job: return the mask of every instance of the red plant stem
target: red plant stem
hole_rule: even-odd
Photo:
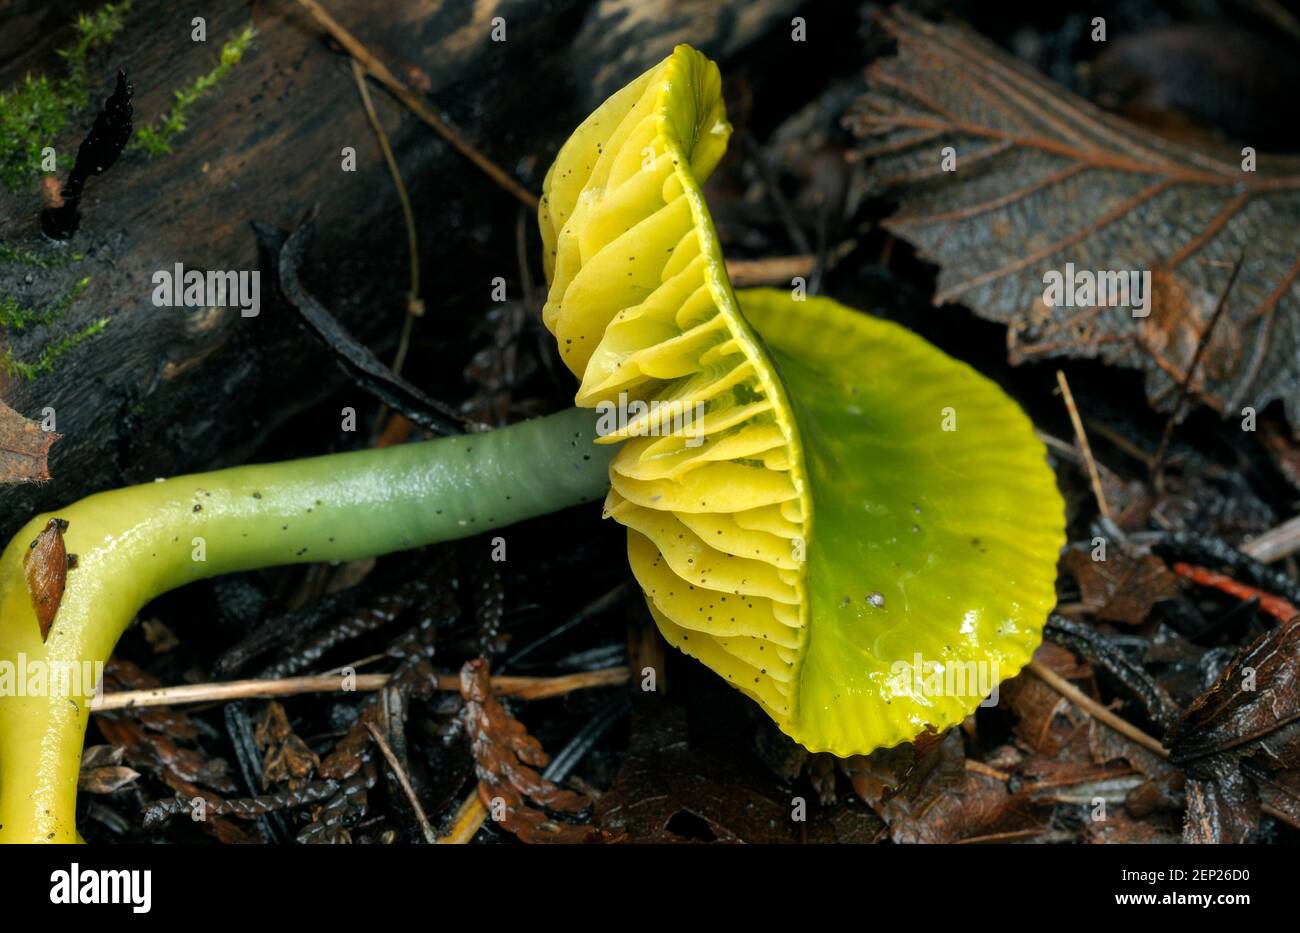
[[[1282,598],[1237,581],[1227,576],[1202,567],[1182,562],[1175,562],[1172,568],[1176,574],[1199,585],[1214,588],[1243,600],[1257,598],[1261,609],[1284,623],[1294,619],[1300,612],[1293,604]]]

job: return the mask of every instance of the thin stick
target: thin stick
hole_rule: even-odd
[[[366,727],[390,767],[412,806],[427,844],[437,844],[437,836],[424,811],[405,772],[395,754],[381,733],[373,723],[367,722]]]
[[[815,251],[807,236],[799,225],[782,191],[763,150],[753,136],[746,133],[744,139],[746,146],[755,165],[764,188],[775,209],[778,218],[784,227],[791,241],[791,245],[802,254],[811,254]]]
[[[1300,516],[1296,516],[1241,545],[1238,550],[1263,563],[1269,563],[1279,560],[1300,549]]]
[[[403,326],[392,368],[393,372],[400,374],[408,351],[415,317],[423,315],[424,307],[420,299],[419,272],[419,254],[414,216],[410,201],[388,138],[382,127],[366,86],[364,70],[356,60],[352,58],[351,63],[354,78],[368,118],[382,151],[400,201],[406,227],[409,255],[410,283]]]
[[[726,267],[728,276],[735,287],[747,287],[757,285],[788,285],[793,278],[798,277],[808,278],[815,266],[815,257],[810,254],[798,255],[774,257],[756,260],[726,260]]]
[[[519,270],[522,296],[526,307],[529,311],[540,310],[540,305],[535,302],[535,293],[532,273],[528,259],[528,234],[535,222],[524,209],[519,209],[516,226],[516,256]]]
[[[458,809],[449,834],[438,839],[439,844],[469,844],[485,822],[487,811],[480,798],[477,784]]]
[[[816,272],[818,256],[810,254],[798,254],[753,260],[747,259],[727,259],[725,266],[734,287],[746,287],[758,285],[789,286],[794,278],[800,277],[806,280]],[[831,269],[852,252],[856,245],[851,239],[838,244],[826,255],[825,270]]]
[[[1027,668],[1058,693],[1086,713],[1116,731],[1163,758],[1167,758],[1169,752],[1160,742],[1120,717],[1094,700],[1055,672],[1035,659],[1030,661]]]
[[[492,677],[491,682],[499,695],[511,695],[522,700],[536,700],[565,695],[579,689],[588,689],[625,684],[631,680],[631,670],[626,667],[614,667],[604,669],[549,678],[537,677],[510,676]],[[460,692],[459,675],[439,675],[439,689],[448,692]],[[497,686],[499,682],[510,689],[503,689]]]
[[[971,759],[966,759],[964,765],[965,770],[970,772],[979,774],[1004,782],[1010,780],[1011,775],[1007,772],[996,769],[984,763]]]
[[[1096,463],[1091,450],[1089,442],[1076,406],[1067,380],[1063,371],[1058,370],[1056,375],[1077,439],[1082,450],[1093,490],[1102,516],[1109,521],[1113,521],[1102,487]]]
[[[324,692],[344,692],[345,678],[337,675],[316,675],[272,680],[256,679],[106,693],[90,703],[92,713],[130,708],[134,709],[208,702],[220,702],[257,697],[265,698]],[[605,669],[553,677],[502,676],[490,678],[496,693],[531,700],[553,697],[579,690],[622,684],[631,679],[628,667],[613,667]],[[348,689],[362,692],[382,689],[388,682],[390,675],[384,674],[357,675]],[[459,692],[459,676],[454,674],[438,674],[436,689],[446,692]]]
[[[1035,429],[1035,435],[1048,447],[1077,464],[1086,465],[1087,461],[1080,451],[1076,443],[1071,443],[1042,431]],[[1099,476],[1103,478],[1114,478],[1118,475],[1103,463],[1094,460]]]
[[[1255,7],[1258,12],[1274,21],[1276,25],[1289,32],[1295,38],[1300,38],[1300,22],[1276,0],[1254,0],[1244,5]]]
[[[1192,380],[1211,337],[1226,307],[1227,298],[1244,263],[1244,249],[1234,265],[1227,283],[1220,297],[1207,327],[1200,337],[1192,359],[1182,379],[1178,397],[1165,425],[1161,440],[1154,457],[1154,463],[1151,469],[1153,484],[1158,491],[1162,489],[1164,457],[1174,428],[1189,394]]]
[[[460,132],[442,119],[412,90],[401,81],[357,39],[335,20],[314,0],[298,0],[299,4],[373,77],[430,127],[498,184],[531,209],[536,210],[539,205],[539,199],[464,139]]]
[[[1145,465],[1149,470],[1154,462],[1154,457],[1138,445],[1107,425],[1099,421],[1085,420],[1088,430],[1100,436],[1117,448]]]

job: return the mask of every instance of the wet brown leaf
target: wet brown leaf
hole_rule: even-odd
[[[155,654],[161,654],[169,652],[179,645],[179,641],[175,635],[162,621],[155,619],[150,619],[142,621],[141,626],[145,639]]]
[[[88,771],[83,769],[79,775],[78,786],[81,790],[97,794],[110,794],[135,781],[141,775],[127,766],[117,766],[92,769]]]
[[[1258,639],[1231,662],[1211,688],[1196,699],[1170,730],[1166,739],[1172,762],[1181,763],[1226,751],[1249,752],[1248,744],[1266,740],[1300,717],[1300,624],[1277,627]],[[1271,757],[1295,756],[1299,750],[1270,749]]]
[[[1084,608],[1102,620],[1133,625],[1141,624],[1146,621],[1155,603],[1176,597],[1179,593],[1177,579],[1160,558],[1152,554],[1132,554],[1119,547],[1111,546],[1105,561],[1093,561],[1090,548],[1080,546],[1069,549],[1062,559],[1063,566],[1079,583]]]
[[[263,789],[281,782],[289,782],[290,787],[295,787],[308,778],[320,765],[319,758],[292,729],[283,706],[279,702],[270,701],[258,717],[254,738],[258,746],[263,752]]]
[[[1026,795],[1011,792],[1006,783],[990,775],[966,770],[962,732],[954,729],[919,755],[896,792],[875,807],[889,827],[890,838],[896,843],[944,843],[1032,839],[1047,829],[1047,808],[1039,807]]]
[[[1054,804],[1070,808],[1084,807],[1089,813],[1084,822],[1084,842],[1122,841],[1130,831],[1138,837],[1146,831],[1135,828],[1102,827],[1092,813],[1093,802],[1098,796],[1113,802],[1103,820],[1114,820],[1118,803],[1139,788],[1167,778],[1175,770],[1158,756],[1085,713],[1036,676],[1020,676],[1002,685],[1004,702],[1017,718],[1013,734],[1031,754],[1020,762],[1013,761],[1003,766],[1025,782],[1023,792],[1040,805]],[[1038,660],[1070,679],[1090,678],[1089,666],[1077,664],[1070,652],[1047,643],[1038,651]],[[1176,833],[1174,811],[1180,820],[1183,808],[1179,775],[1177,804],[1173,809],[1163,808],[1157,816],[1164,822],[1156,835]],[[1141,795],[1147,806],[1140,815],[1146,815],[1157,809],[1156,788],[1150,788]],[[1093,695],[1086,680],[1077,686]]]
[[[1260,440],[1273,456],[1279,470],[1293,486],[1300,488],[1300,446],[1291,439],[1284,423],[1280,419],[1264,417],[1260,422]]]
[[[233,792],[234,786],[227,772],[227,765],[222,759],[208,759],[195,750],[181,747],[166,737],[145,731],[133,720],[103,714],[95,719],[102,736],[113,745],[124,749],[126,761],[133,766],[156,773],[165,780],[172,775],[188,782],[199,782],[226,792]]]
[[[42,641],[46,640],[59,609],[65,588],[69,562],[62,535],[70,523],[62,519],[51,517],[46,526],[32,542],[24,558],[24,569],[27,588],[40,630]]]
[[[1223,321],[1210,338],[1192,386],[1204,401],[1226,414],[1282,398],[1296,424],[1300,410],[1300,159],[1259,157],[1256,172],[1243,172],[1241,153],[1201,151],[1171,143],[1101,111],[1041,77],[964,27],[931,24],[902,11],[884,20],[898,44],[898,56],[876,62],[869,71],[872,87],[845,122],[867,141],[860,155],[872,159],[876,186],[901,189],[902,209],[886,226],[941,266],[934,303],[962,302],[984,317],[1008,324],[1012,362],[1043,356],[1091,357],[1145,371],[1149,398],[1157,407],[1170,408],[1237,258],[1245,254],[1244,267],[1227,301]],[[1151,272],[1150,316],[1136,318],[1128,307],[1046,307],[1044,272],[1063,271],[1068,261],[1078,270]],[[942,171],[942,150],[953,146],[957,171]]]
[[[799,841],[805,833],[810,840],[829,841],[840,839],[874,840],[881,835],[882,823],[869,811],[837,805],[829,824],[816,814],[805,812],[807,822],[794,821],[791,794],[764,769],[752,768],[730,748],[721,751],[711,742],[692,743],[687,710],[655,696],[637,697],[630,726],[631,735],[625,759],[611,787],[595,802],[599,823],[606,831],[624,833],[627,841],[641,843],[789,843]],[[810,810],[816,801],[804,800],[805,811]]]
[[[138,772],[121,764],[124,750],[106,745],[88,747],[83,754],[78,783],[79,789],[96,794],[110,794],[134,781],[140,776]]]
[[[1086,759],[1086,716],[1075,709],[1071,703],[1036,676],[1023,674],[1000,685],[1000,701],[1015,715],[1014,735],[1023,747],[1032,751],[1044,761],[1054,762],[1059,758]],[[1036,651],[1036,659],[1068,679],[1091,676],[1087,665],[1080,667],[1070,652],[1046,642]],[[1062,751],[1072,746],[1071,755],[1062,757]]]
[[[367,759],[370,744],[372,740],[366,723],[381,724],[381,712],[377,704],[370,703],[363,708],[357,721],[319,765],[319,772],[322,777],[340,781],[351,778],[359,772]]]
[[[890,796],[896,793],[917,761],[925,756],[925,750],[939,738],[926,732],[916,743],[878,750],[868,755],[857,755],[844,760],[841,768],[849,778],[857,797],[875,810],[879,810]]]
[[[1086,841],[1093,844],[1172,844],[1180,841],[1176,833],[1166,830],[1162,825],[1144,820],[1134,820],[1122,812],[1117,813],[1108,811],[1106,820],[1090,820],[1085,822]]]
[[[0,484],[8,484],[46,481],[50,479],[47,459],[50,448],[60,435],[45,431],[37,424],[25,418],[0,401]]]
[[[1300,829],[1300,769],[1290,768],[1267,775],[1254,773],[1259,790],[1261,804],[1267,806],[1273,814],[1295,828]]]
[[[1264,803],[1270,807],[1273,815],[1300,826],[1300,688],[1300,624],[1276,627],[1258,639],[1232,661],[1209,690],[1196,698],[1166,737],[1171,760],[1188,768],[1187,799],[1188,807],[1184,838],[1188,842],[1246,842],[1258,827]]]
[[[1144,782],[1130,791],[1125,800],[1125,810],[1135,818],[1141,819],[1153,813],[1176,813],[1181,817],[1186,808],[1186,777],[1184,772],[1170,769],[1166,774],[1156,779]]]
[[[1124,763],[1147,778],[1161,778],[1173,770],[1167,762],[1154,752],[1140,745],[1094,718],[1090,723],[1088,738],[1089,749],[1093,761],[1100,765],[1118,761]]]
[[[189,742],[198,739],[199,730],[183,708],[167,707],[132,708],[132,717],[149,731],[162,734],[171,739]],[[105,689],[119,691],[152,689],[162,686],[161,681],[144,671],[132,662],[120,657],[114,657],[109,661],[105,671]]]

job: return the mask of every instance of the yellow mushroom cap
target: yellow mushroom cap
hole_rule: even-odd
[[[686,45],[610,98],[573,133],[549,171],[539,212],[550,288],[543,318],[580,383],[575,402],[602,411],[602,443],[623,443],[612,463],[606,513],[628,527],[630,563],[663,636],[755,699],[783,730],[810,749],[849,755],[909,740],[928,727],[945,728],[969,714],[999,680],[1017,672],[1032,654],[1054,599],[1055,559],[1063,541],[1063,505],[1029,420],[997,386],[906,330],[822,299],[764,290],[734,294],[700,185],[720,160],[729,136],[716,65]]]

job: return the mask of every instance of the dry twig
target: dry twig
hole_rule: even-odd
[[[367,722],[366,726],[373,740],[380,750],[409,801],[419,823],[426,842],[434,845],[437,841],[437,837],[400,762],[381,732],[373,723]]]
[[[272,680],[246,680],[106,693],[91,703],[91,711],[97,713],[120,709],[168,706],[208,702],[225,702],[245,698],[287,696],[311,693],[346,691],[342,675],[316,675]],[[628,681],[631,672],[625,666],[553,677],[504,676],[491,678],[493,690],[497,695],[510,695],[527,701],[562,695],[576,690],[618,685]],[[350,689],[358,691],[376,691],[389,684],[390,674],[357,675]],[[436,688],[443,692],[459,692],[459,677],[449,674],[438,674]]]
[[[1098,470],[1089,442],[1067,381],[1063,371],[1057,370],[1057,378],[1077,439],[1082,450],[1092,486],[1101,514],[1108,522],[1113,520],[1105,497]]]
[[[385,159],[402,207],[407,234],[409,257],[410,281],[403,326],[392,368],[393,372],[400,374],[408,351],[415,318],[424,314],[424,306],[419,297],[419,254],[414,216],[410,201],[387,136],[383,129],[366,87],[364,70],[354,58],[351,63],[354,78],[367,115]]]
[[[1031,660],[1026,667],[1050,687],[1082,711],[1140,745],[1150,750],[1163,758],[1168,758],[1168,751],[1160,742],[1117,715],[1084,693],[1064,678],[1037,660]]]

